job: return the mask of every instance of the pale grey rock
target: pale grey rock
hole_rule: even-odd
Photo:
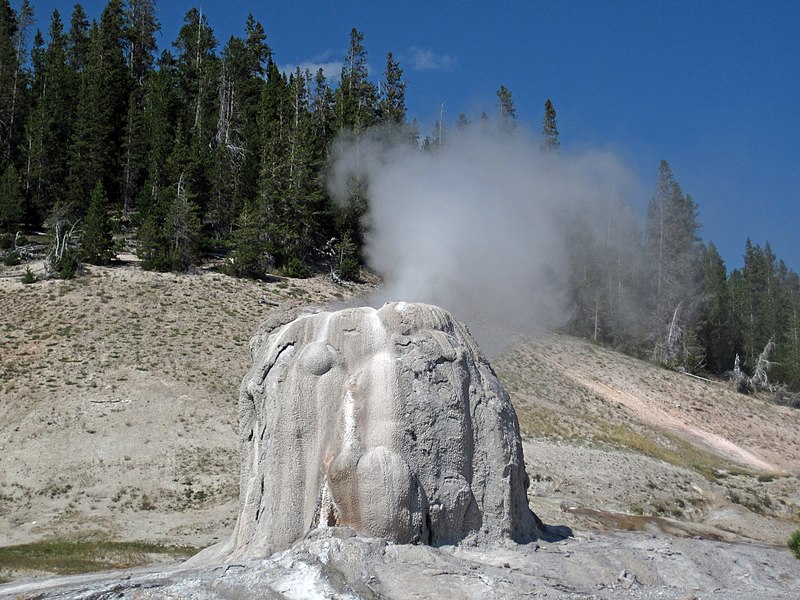
[[[585,599],[620,600],[685,600],[689,597],[720,600],[797,600],[798,563],[786,548],[664,536],[662,540],[640,533],[581,535],[557,543],[523,544],[504,543],[434,547],[422,545],[395,545],[384,540],[358,537],[349,529],[335,527],[316,530],[292,547],[270,557],[188,568],[184,565],[159,572],[151,568],[46,579],[0,585],[0,599],[36,598],[40,600],[249,600],[253,598],[301,600],[451,599],[500,600],[545,597],[551,600]]]
[[[240,389],[240,435],[241,457],[240,514],[231,540],[203,553],[196,561],[265,557],[288,547],[314,530],[330,527],[350,527],[360,535],[384,539],[396,543],[418,543],[436,546],[508,539],[523,543],[540,535],[540,523],[528,507],[526,493],[528,485],[517,418],[508,395],[465,326],[441,308],[425,304],[389,303],[378,310],[366,307],[330,312],[277,314],[251,339],[252,366]]]

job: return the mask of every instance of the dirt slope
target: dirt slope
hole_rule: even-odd
[[[55,536],[109,536],[122,539],[147,539],[205,546],[229,531],[238,505],[238,465],[236,441],[238,387],[249,363],[249,337],[275,303],[302,301],[315,304],[337,302],[359,288],[340,288],[319,279],[263,282],[234,279],[211,271],[185,275],[149,273],[133,268],[92,268],[89,274],[70,282],[48,281],[26,286],[11,280],[0,280],[0,539],[5,545]]]
[[[685,535],[701,535],[724,539],[751,539],[780,545],[800,523],[800,441],[794,432],[800,430],[800,411],[773,405],[763,399],[738,395],[724,382],[705,382],[566,336],[547,334],[525,341],[493,362],[501,379],[509,388],[528,441],[524,450],[532,479],[531,498],[535,510],[547,519],[585,526],[615,529],[665,529]]]

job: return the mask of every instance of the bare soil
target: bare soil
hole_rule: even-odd
[[[22,268],[0,268],[0,546],[53,538],[136,540],[204,547],[230,534],[238,509],[237,404],[239,384],[249,365],[248,338],[275,306],[295,301],[315,305],[342,303],[368,292],[370,285],[339,286],[322,277],[303,280],[277,278],[264,282],[236,279],[208,269],[184,275],[147,273],[132,265],[92,269],[73,281],[18,282]],[[520,342],[491,361],[512,396],[522,427],[532,509],[549,524],[568,526],[577,532],[641,532],[665,538],[695,538],[784,547],[789,534],[800,527],[800,412],[736,393],[724,382],[704,382],[564,335],[547,334]],[[4,577],[18,578],[32,573],[0,573]]]
[[[800,524],[800,443],[795,432],[800,430],[800,411],[767,403],[765,399],[737,394],[726,381],[702,381],[571,337],[549,333],[520,343],[492,362],[512,395],[525,439],[525,456],[532,482],[529,494],[533,508],[545,521],[606,530],[662,530],[675,534],[727,540],[752,540],[781,546]]]

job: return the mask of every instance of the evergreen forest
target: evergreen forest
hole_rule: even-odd
[[[136,252],[145,270],[186,271],[213,258],[232,276],[262,278],[272,274],[298,278],[325,272],[339,282],[360,278],[368,198],[355,180],[347,203],[333,203],[323,179],[329,150],[339,131],[359,133],[378,125],[405,137],[421,153],[438,151],[443,122],[431,136],[421,138],[416,123],[408,120],[405,104],[406,85],[400,63],[389,53],[380,74],[369,73],[364,33],[352,28],[340,76],[331,82],[323,71],[283,73],[274,60],[264,27],[251,16],[243,20],[242,34],[221,43],[199,8],[188,11],[170,49],[158,49],[155,0],[109,0],[99,17],[92,19],[78,3],[70,16],[52,12],[46,32],[34,28],[34,7],[26,0],[15,11],[8,0],[0,0],[0,255],[8,266],[30,257],[40,239],[49,277],[72,278],[83,264],[110,265],[123,243]],[[628,205],[608,201],[606,236],[576,239],[570,246],[570,299],[574,308],[566,331],[696,375],[730,375],[744,393],[768,389],[779,402],[796,403],[792,390],[800,390],[800,279],[769,247],[745,242],[743,267],[729,271],[714,245],[701,241],[696,202],[678,184],[667,161],[654,166],[653,194],[643,223]],[[555,107],[548,98],[541,119],[541,153],[560,153]],[[512,126],[517,114],[510,89],[498,87],[496,120]],[[474,127],[462,113],[455,126]]]

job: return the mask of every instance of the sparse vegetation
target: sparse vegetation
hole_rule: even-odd
[[[128,568],[147,564],[153,561],[151,555],[166,555],[177,559],[189,557],[197,552],[197,548],[186,546],[175,546],[138,542],[115,542],[102,540],[78,541],[57,539],[28,544],[0,547],[0,572],[9,573],[17,573],[42,572],[60,574],[76,574],[111,569]]]
[[[788,541],[788,546],[791,551],[798,560],[800,560],[800,530],[796,530],[790,537]]]
[[[36,277],[29,267],[27,267],[21,278],[21,282],[27,285],[32,284],[36,282]]]
[[[15,266],[20,264],[20,258],[18,252],[13,251],[6,254],[3,259],[3,264],[6,266]]]
[[[636,431],[632,427],[623,424],[609,425],[604,424],[601,428],[601,433],[595,435],[594,440],[618,445],[677,466],[691,469],[711,480],[716,479],[723,468],[730,468],[731,464],[713,455],[667,431],[653,432],[649,435]]]

